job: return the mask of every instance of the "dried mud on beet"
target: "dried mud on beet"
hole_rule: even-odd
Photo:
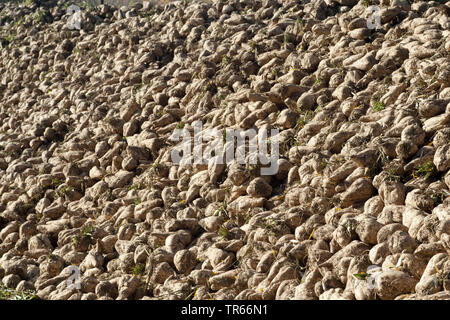
[[[142,2],[118,9],[108,5],[80,7],[80,29],[67,27],[71,18],[66,1],[0,2],[0,299],[191,299],[198,300],[319,299],[450,299],[450,1],[365,0],[265,1],[254,0]],[[279,151],[277,174],[261,175],[261,163],[252,164],[248,155],[244,163],[192,162],[173,163],[171,154],[177,143],[169,139],[178,128],[192,134],[195,121],[200,121],[204,129],[219,129],[226,141],[226,129],[279,130],[276,139]],[[370,27],[372,5],[376,6],[380,25]],[[203,150],[211,143],[202,141]]]

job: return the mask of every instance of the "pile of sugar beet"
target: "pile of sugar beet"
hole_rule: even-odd
[[[216,299],[266,300],[275,299],[450,299],[450,1],[357,0],[235,0],[147,2],[119,8],[106,5],[81,9],[81,30],[67,28],[67,2],[29,0],[22,3],[0,3],[0,286],[21,292],[33,291],[40,299]],[[192,133],[194,121],[201,121],[204,129],[279,129],[279,171],[273,175],[261,175],[261,163],[172,163],[171,152],[177,143],[168,139],[180,127]],[[379,7],[380,28],[368,28],[369,5]]]

